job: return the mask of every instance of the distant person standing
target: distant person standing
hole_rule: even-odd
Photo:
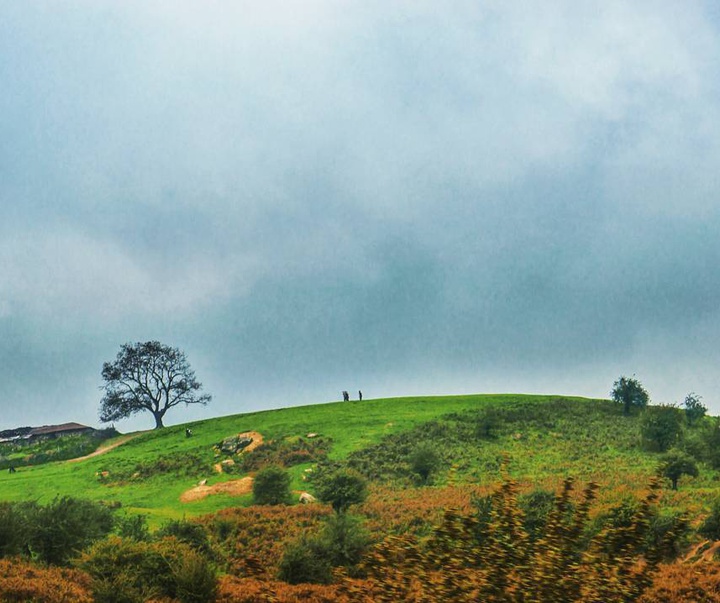
[[[343,389],[342,395],[343,393],[343,401],[347,402],[348,400],[349,402],[349,395],[348,391],[344,390]]]
[[[358,390],[358,395],[359,401],[362,401],[363,397],[362,392],[361,390]]]

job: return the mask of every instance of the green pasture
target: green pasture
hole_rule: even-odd
[[[332,441],[329,457],[332,461],[379,463],[396,463],[396,459],[382,460],[383,450],[402,458],[403,450],[426,439],[440,451],[447,464],[434,483],[441,486],[453,481],[483,484],[498,480],[503,469],[519,480],[553,487],[568,474],[585,481],[593,480],[616,491],[618,496],[644,486],[657,469],[658,455],[644,451],[640,445],[637,416],[623,417],[620,408],[605,400],[508,394],[434,397],[413,397],[330,403],[228,416],[139,433],[133,439],[102,455],[77,462],[62,461],[18,469],[15,474],[0,473],[0,501],[36,500],[43,504],[58,496],[68,495],[113,503],[128,513],[143,513],[154,526],[167,519],[198,516],[231,506],[250,504],[250,496],[213,495],[193,503],[180,503],[181,494],[205,478],[210,484],[242,477],[241,473],[219,474],[211,468],[217,461],[213,447],[226,437],[245,431],[258,431],[268,440],[300,436],[315,432]],[[685,480],[679,492],[666,494],[671,506],[704,506],[716,493],[718,473],[702,466],[699,478]],[[492,438],[467,439],[469,424],[489,408],[502,411],[502,426]],[[117,475],[130,476],[140,466],[147,468],[174,460],[187,465],[182,474],[162,473],[141,479],[114,480]],[[294,490],[311,489],[301,479],[309,464],[290,467]],[[185,427],[192,429],[193,437],[185,437]]]
[[[103,483],[99,474],[107,470],[112,478],[114,470],[128,470],[140,463],[152,463],[162,457],[181,454],[195,454],[205,459],[209,466],[215,462],[213,446],[228,436],[246,431],[258,431],[267,440],[316,432],[332,440],[331,458],[341,459],[354,450],[380,441],[385,435],[409,429],[413,426],[445,414],[501,401],[503,396],[475,396],[403,398],[330,403],[228,416],[138,433],[137,437],[103,455],[77,462],[66,461],[21,468],[14,474],[0,473],[0,501],[36,500],[43,503],[63,495],[77,496],[119,504],[127,511],[146,514],[151,519],[190,517],[215,511],[226,507],[249,502],[249,497],[236,498],[223,495],[214,495],[193,503],[180,503],[180,494],[206,477],[209,484],[241,477],[237,475],[218,474],[212,471],[180,478],[170,475],[159,475],[137,483],[129,481],[120,485]],[[303,489],[301,475],[307,466],[291,467],[295,489]],[[185,437],[185,427],[192,429],[193,437]]]

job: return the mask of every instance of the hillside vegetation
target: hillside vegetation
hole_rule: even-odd
[[[96,513],[63,497],[76,497],[101,503],[97,525],[106,525],[103,507],[115,513],[115,540],[101,540],[72,565],[84,571],[72,584],[92,592],[97,602],[122,587],[113,568],[119,559],[149,559],[148,563],[165,563],[170,550],[180,566],[189,564],[207,590],[197,598],[179,593],[191,583],[172,581],[146,587],[165,591],[172,600],[211,600],[213,570],[223,574],[217,596],[222,601],[363,600],[361,592],[394,593],[407,600],[432,594],[460,601],[469,593],[528,587],[528,575],[547,585],[537,600],[551,600],[566,563],[584,577],[564,586],[579,597],[611,595],[619,584],[635,596],[648,586],[654,565],[663,560],[675,565],[662,566],[655,583],[662,585],[665,576],[676,576],[678,560],[701,561],[714,576],[713,546],[705,537],[720,537],[707,516],[720,518],[717,463],[712,451],[719,424],[710,416],[682,428],[668,444],[696,456],[697,476],[681,475],[677,491],[657,475],[664,457],[642,433],[655,408],[625,416],[620,405],[607,400],[510,394],[399,398],[325,404],[230,416],[134,434],[119,446],[94,457],[19,468],[15,474],[0,473],[0,509],[7,521],[30,525],[58,513]],[[253,505],[252,487],[236,488],[271,466],[286,470],[296,504],[301,491],[327,498],[327,483],[333,475],[347,475],[352,515],[339,505]],[[239,454],[222,453],[222,443],[229,437],[252,432],[255,443]],[[682,580],[666,579],[677,593],[646,601],[683,601]],[[352,479],[365,481],[368,493],[352,500]],[[566,552],[545,568],[545,547]],[[399,574],[388,573],[387,567],[402,567],[409,550],[416,560]],[[457,563],[454,581],[441,580],[444,565]],[[511,583],[496,583],[491,570],[503,567]],[[74,559],[88,544],[81,544],[57,558]],[[468,563],[470,559],[496,559],[489,565]],[[319,582],[314,586],[290,586],[288,582]],[[153,577],[122,578],[138,584]],[[680,409],[667,410],[681,423]],[[166,538],[179,539],[183,546],[168,544]],[[143,600],[139,590],[126,600]],[[187,497],[199,488],[207,496]],[[148,535],[146,521],[157,536]]]
[[[566,476],[595,481],[618,496],[644,487],[656,470],[659,456],[642,448],[638,415],[626,417],[610,401],[551,396],[507,395],[470,395],[466,396],[398,398],[324,404],[236,415],[144,432],[106,454],[75,463],[55,462],[20,469],[16,474],[0,473],[0,500],[50,500],[56,496],[82,494],[86,498],[103,501],[158,518],[192,517],[250,501],[250,496],[239,499],[221,494],[190,503],[180,503],[181,494],[205,478],[211,483],[238,479],[244,474],[237,465],[232,474],[218,474],[213,467],[219,460],[215,446],[230,435],[252,431],[261,433],[266,443],[304,439],[310,433],[318,434],[326,444],[328,460],[355,468],[376,484],[413,483],[407,460],[419,443],[434,448],[439,458],[439,467],[431,482],[437,486],[452,483],[488,485],[498,482],[503,462],[513,479],[545,487],[554,487]],[[664,493],[669,505],[690,503],[699,510],[717,484],[718,474],[704,469],[698,478],[687,481],[678,494]],[[314,462],[290,466],[295,491],[311,489],[301,478]],[[192,437],[185,437],[185,428],[192,429]]]

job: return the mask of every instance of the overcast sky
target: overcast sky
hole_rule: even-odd
[[[113,359],[124,342],[155,340],[182,348],[213,401],[206,407],[177,408],[165,417],[168,424],[244,411],[338,400],[343,388],[368,398],[395,395],[510,392],[551,393],[606,397],[619,375],[637,375],[655,402],[679,402],[692,390],[720,415],[720,12],[715,1],[429,1],[319,0],[287,1],[7,0],[0,10],[0,428],[74,421],[97,426],[102,363]],[[150,415],[116,424],[121,431],[153,426]]]

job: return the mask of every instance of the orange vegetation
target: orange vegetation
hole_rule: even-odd
[[[86,574],[77,570],[62,568],[41,568],[20,560],[0,559],[0,600],[4,603],[17,603],[31,601],[38,603],[92,603],[93,599],[90,590],[90,577]]]

